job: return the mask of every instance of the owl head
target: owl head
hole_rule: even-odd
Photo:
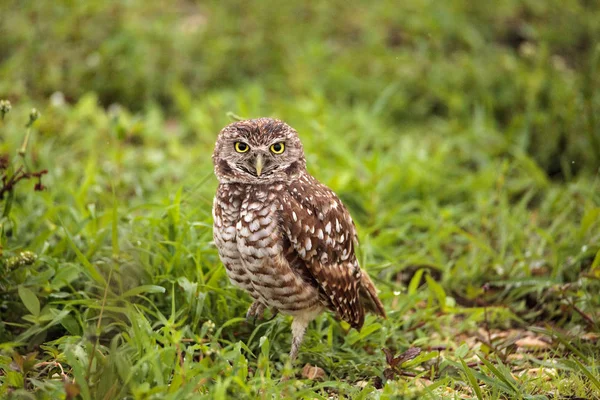
[[[213,155],[214,171],[220,183],[232,183],[263,184],[293,179],[306,168],[306,163],[302,145],[296,131],[288,125],[280,120],[268,118],[261,118],[235,122],[222,129],[218,136]]]

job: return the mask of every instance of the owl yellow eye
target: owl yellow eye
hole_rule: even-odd
[[[270,146],[270,148],[271,152],[275,154],[281,154],[284,152],[285,148],[284,143],[276,143]]]
[[[236,151],[239,153],[244,153],[248,151],[249,150],[249,146],[246,143],[242,142],[236,142],[234,146]]]

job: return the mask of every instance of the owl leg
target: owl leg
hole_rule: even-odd
[[[255,320],[262,318],[264,313],[265,307],[265,305],[261,302],[259,300],[255,300],[249,308],[246,315],[246,319],[249,323],[251,320],[253,324],[257,321]]]
[[[301,316],[294,318],[292,324],[291,328],[292,332],[292,341],[290,354],[289,354],[292,364],[296,358],[310,320]]]

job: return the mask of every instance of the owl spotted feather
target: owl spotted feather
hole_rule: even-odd
[[[214,168],[219,184],[213,206],[214,228],[214,240],[228,276],[233,284],[246,290],[255,300],[248,311],[247,317],[261,316],[266,307],[293,316],[290,358],[295,360],[308,323],[327,308],[355,328],[360,329],[364,322],[365,311],[370,311],[385,318],[385,311],[374,286],[367,273],[360,268],[354,251],[358,244],[356,230],[349,213],[334,192],[307,173],[302,145],[295,130],[280,120],[262,118],[236,122],[225,127],[218,136],[213,157]]]

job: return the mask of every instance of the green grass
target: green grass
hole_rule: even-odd
[[[0,315],[0,398],[152,399],[219,398],[485,398],[600,398],[600,315],[600,94],[598,76],[600,60],[600,9],[592,2],[504,2],[499,7],[475,6],[469,2],[353,3],[272,6],[206,3],[201,8],[182,2],[168,9],[156,2],[88,2],[77,5],[7,3],[0,4],[0,47],[10,51],[0,54],[0,98],[10,98],[13,109],[0,120],[0,155],[8,154],[9,174],[23,164],[26,171],[49,170],[41,179],[47,190],[34,192],[35,179],[20,181],[14,188],[10,212],[3,213],[10,195],[1,200]],[[296,366],[287,359],[291,337],[288,317],[280,317],[252,326],[243,319],[251,298],[229,284],[213,244],[211,208],[216,185],[210,157],[218,131],[229,122],[227,111],[246,117],[276,116],[299,130],[311,173],[335,190],[350,210],[359,229],[361,265],[373,276],[389,316],[386,321],[369,316],[360,334],[326,313],[311,324]],[[398,354],[417,346],[422,353],[391,372],[382,349]],[[33,105],[43,114],[32,126],[26,156],[19,156]],[[326,370],[322,382],[303,378],[300,372],[306,362]]]

